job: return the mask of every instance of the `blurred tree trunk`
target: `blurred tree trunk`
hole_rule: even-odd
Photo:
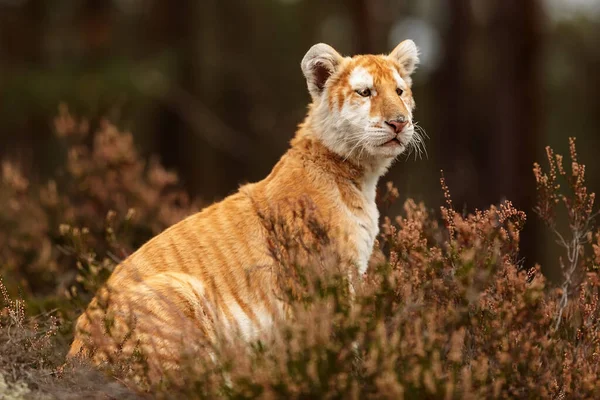
[[[447,179],[455,204],[459,209],[464,206],[475,207],[480,205],[474,204],[481,196],[477,189],[480,184],[477,171],[485,161],[477,158],[482,155],[478,148],[481,144],[475,139],[484,135],[476,121],[480,102],[468,86],[468,56],[470,48],[470,39],[473,34],[473,22],[469,0],[448,0],[448,28],[443,33],[444,42],[442,46],[444,53],[441,65],[434,77],[433,87],[437,88],[436,103],[436,117],[432,121],[431,132],[438,132],[432,145],[436,145],[439,165]]]
[[[354,35],[355,40],[354,49],[354,54],[369,54],[389,52],[388,37],[390,30],[398,14],[398,10],[402,8],[403,2],[398,0],[391,1],[387,0],[349,0],[349,9],[354,27]]]
[[[355,41],[355,53],[360,54],[367,54],[372,52],[375,45],[375,39],[373,33],[373,19],[370,7],[372,2],[368,0],[350,0],[350,10],[353,22],[355,34],[354,33]]]
[[[43,66],[45,61],[43,43],[44,32],[46,28],[46,9],[44,0],[31,0],[21,6],[13,5],[4,5],[0,6],[0,72],[0,79],[10,79],[11,73],[15,73],[35,67]],[[43,115],[39,108],[27,114],[20,110],[15,110],[14,118],[15,124],[5,124],[4,131],[0,136],[0,158],[8,157],[12,161],[18,162],[27,174],[39,170],[44,171],[47,166],[48,155],[44,140],[51,134],[47,122],[47,115]],[[0,96],[0,108],[9,109],[12,105],[13,100],[4,96]],[[0,93],[2,93],[3,84],[0,80]]]
[[[467,0],[448,0],[449,24],[444,36],[445,55],[442,65],[434,79],[438,88],[436,132],[440,167],[444,170],[457,210],[480,208],[507,198],[530,216],[522,242],[522,253],[531,265],[536,257],[535,249],[537,224],[532,212],[535,199],[535,187],[531,171],[538,144],[540,126],[539,111],[540,72],[538,66],[541,43],[540,28],[542,12],[538,0],[500,0],[479,4],[479,21],[474,18],[472,1]]]
[[[203,174],[203,171],[211,170],[207,166],[216,164],[216,157],[209,147],[191,132],[195,129],[185,117],[186,111],[185,99],[180,99],[182,94],[193,99],[199,94],[202,81],[197,78],[206,73],[201,62],[204,49],[201,34],[214,27],[214,10],[208,13],[207,8],[211,8],[213,1],[206,1],[201,5],[196,2],[184,2],[175,8],[169,2],[157,1],[153,10],[155,21],[159,21],[157,25],[162,27],[168,48],[173,49],[177,68],[174,84],[176,88],[165,95],[158,107],[156,133],[158,137],[158,151],[164,164],[169,168],[176,169],[190,192],[198,192],[201,187],[209,193],[213,193],[219,178],[218,172],[213,169],[210,174]],[[201,16],[206,14],[213,15],[212,22]],[[207,12],[202,13],[201,8]]]
[[[540,138],[540,66],[542,21],[543,15],[539,0],[497,0],[496,8],[492,14],[489,41],[494,57],[496,71],[493,75],[491,92],[496,99],[496,106],[492,115],[493,128],[488,149],[490,153],[501,154],[500,162],[489,166],[487,192],[508,198],[520,209],[525,211],[530,217],[522,238],[522,253],[527,259],[527,265],[531,266],[539,256],[536,252],[536,245],[538,241],[539,223],[533,212],[536,195],[532,168]]]
[[[112,39],[112,16],[114,4],[110,1],[102,0],[85,0],[80,10],[80,15],[77,21],[78,25],[78,30],[84,46],[84,58],[91,66],[106,58],[110,54],[110,50]]]
[[[0,4],[0,54],[4,57],[0,61],[5,62],[8,60],[12,63],[23,65],[33,65],[42,61],[43,54],[42,49],[43,40],[42,39],[45,27],[46,9],[44,0],[30,0],[21,6],[13,5],[4,5]]]

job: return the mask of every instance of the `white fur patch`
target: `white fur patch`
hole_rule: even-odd
[[[358,267],[360,275],[364,274],[368,267],[368,263],[372,253],[375,239],[379,231],[378,218],[379,220],[379,213],[375,201],[376,187],[379,177],[379,173],[372,173],[365,176],[363,195],[365,199],[365,210],[368,216],[361,216],[353,215],[358,228],[357,233]]]
[[[256,338],[262,330],[270,327],[273,323],[273,315],[266,310],[261,308],[256,314],[258,318],[258,327],[250,318],[237,302],[234,300],[227,303],[227,306],[234,320],[230,321],[222,309],[205,298],[206,290],[202,282],[196,278],[187,274],[179,273],[168,273],[170,277],[177,278],[170,281],[177,284],[175,287],[185,288],[184,282],[190,285],[192,289],[200,299],[205,299],[204,303],[199,305],[213,315],[216,315],[224,330],[220,330],[222,334],[231,339],[232,334],[240,334],[244,339],[249,340]],[[150,287],[149,290],[154,290]]]
[[[257,323],[253,322],[249,317],[242,309],[237,302],[232,302],[228,304],[229,309],[234,320],[232,322],[227,324],[229,330],[228,334],[235,333],[239,334],[241,338],[247,341],[250,341],[268,333],[272,327],[274,322],[274,317],[273,313],[280,311],[274,308],[272,310],[262,307],[254,312],[258,319]]]
[[[399,88],[403,90],[406,90],[408,86],[407,83],[400,75],[396,70],[392,68],[392,73],[395,80]],[[401,96],[400,99],[403,103],[409,114],[408,116],[410,121],[411,119],[412,121],[412,109],[413,109],[412,105],[407,104],[407,103],[403,97],[405,96]]]
[[[243,310],[237,302],[233,301],[227,305],[233,318],[235,327],[242,336],[242,337],[246,339],[255,335],[255,329],[257,328],[247,314]]]
[[[392,71],[393,76],[397,84],[400,89],[405,90],[407,89],[407,84],[403,78],[400,75],[396,69],[392,68],[390,68]]]
[[[356,67],[352,72],[349,77],[349,82],[353,90],[365,89],[366,88],[372,89],[373,85],[373,77],[365,68],[361,67]]]

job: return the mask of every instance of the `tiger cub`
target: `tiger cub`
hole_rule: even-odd
[[[90,357],[97,363],[111,359],[112,353],[130,354],[138,347],[153,365],[177,365],[182,349],[219,336],[237,336],[249,341],[268,331],[278,318],[286,318],[287,310],[281,299],[272,236],[278,226],[296,234],[307,246],[299,248],[297,256],[307,261],[312,244],[318,241],[313,219],[325,226],[329,240],[327,248],[351,274],[362,274],[366,271],[378,230],[378,212],[375,201],[377,182],[397,157],[418,140],[413,122],[414,101],[411,90],[411,76],[419,61],[417,48],[412,40],[404,40],[388,55],[360,55],[345,58],[327,44],[315,44],[304,56],[301,65],[312,100],[306,119],[299,127],[289,149],[263,181],[241,186],[238,192],[174,225],[149,241],[119,265],[76,323],[75,337],[68,355]]]

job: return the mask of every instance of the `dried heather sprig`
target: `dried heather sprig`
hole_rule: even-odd
[[[595,194],[589,193],[585,184],[585,165],[578,162],[575,138],[569,138],[569,153],[571,160],[571,174],[567,174],[562,164],[563,156],[555,155],[551,147],[546,147],[549,169],[549,173],[543,173],[539,164],[534,164],[534,172],[538,197],[537,204],[534,210],[551,230],[557,239],[558,244],[566,250],[566,260],[561,257],[560,262],[563,279],[561,287],[561,294],[556,317],[555,330],[560,326],[564,312],[569,302],[569,297],[576,292],[584,280],[586,267],[584,263],[585,248],[589,243],[595,224],[595,216],[594,212]],[[569,224],[569,234],[565,235],[558,230],[556,223],[556,207],[559,203],[563,205]],[[560,176],[566,180],[570,193],[565,193],[557,182],[557,171]]]

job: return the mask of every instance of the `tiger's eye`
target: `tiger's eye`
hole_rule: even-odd
[[[355,91],[359,94],[359,95],[363,97],[367,97],[371,96],[371,90],[367,88],[365,89]]]
[[[397,87],[396,92],[398,96],[403,96],[401,95],[405,92],[402,89],[398,88]]]

